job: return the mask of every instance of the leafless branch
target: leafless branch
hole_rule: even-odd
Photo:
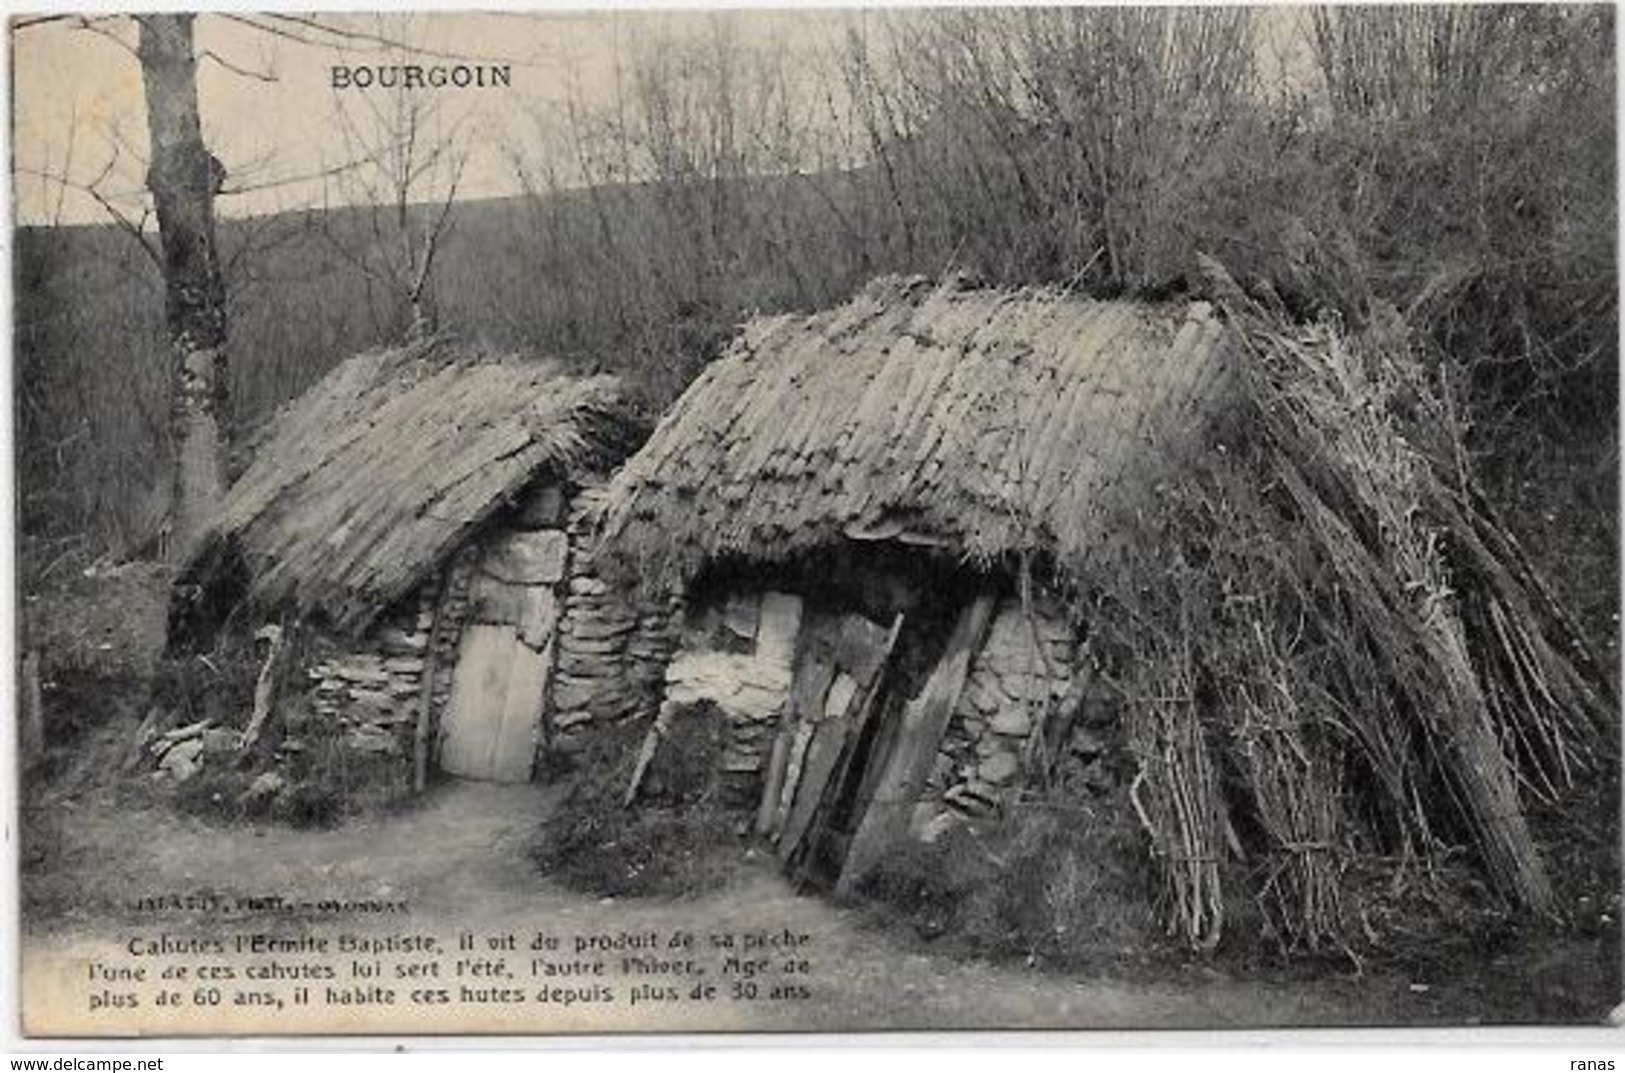
[[[106,40],[133,57],[138,56],[135,47],[108,28],[99,24],[102,20],[93,20],[86,18],[81,18],[78,22],[76,28],[93,34]]]
[[[464,153],[456,162],[446,195],[441,204],[435,221],[424,240],[424,253],[416,278],[413,282],[409,299],[414,303],[418,302],[431,275],[433,263],[448,224],[467,157]]]
[[[70,116],[67,131],[67,143],[64,153],[62,168],[63,176],[72,174],[73,156],[77,140],[78,126],[78,115],[77,100],[70,109]],[[55,204],[52,213],[52,226],[60,226],[67,183],[57,183]]]
[[[87,183],[74,180],[67,175],[46,168],[42,169],[19,165],[16,171],[58,184],[61,189],[72,188],[89,196],[104,210],[115,225],[139,243],[145,254],[157,265],[162,265],[162,255],[145,229],[148,213],[145,207],[139,220],[134,220],[114,203],[110,196],[101,189],[101,185],[114,169],[118,158],[116,152],[95,179]]]
[[[358,50],[375,52],[390,51],[425,57],[466,62],[486,62],[537,68],[550,66],[536,60],[455,50],[438,49],[378,33],[337,26],[312,17],[267,12],[260,16],[265,22],[243,16],[225,16],[299,43],[321,48]],[[311,33],[326,35],[326,39],[310,36]]]
[[[311,230],[311,222],[308,216],[278,213],[246,218],[237,222],[236,226],[225,233],[232,238],[234,248],[226,260],[225,273],[233,282],[233,291],[239,295],[250,286],[263,280],[266,276],[249,271],[251,262],[277,249],[291,244]]]
[[[12,29],[19,31],[46,25],[67,22],[79,26],[95,22],[103,22],[123,16],[98,16],[92,17],[75,14],[50,15],[20,18],[12,21]]]
[[[127,156],[136,162],[138,168],[144,171],[148,164],[147,157],[141,148],[135,145],[124,135],[122,124],[115,120],[98,125],[97,131],[112,150],[116,157]]]
[[[229,183],[220,190],[221,195],[238,195],[299,185],[340,176],[376,163],[376,155],[359,157],[315,171],[269,179],[261,182]]]
[[[238,24],[275,37],[311,47],[326,48],[331,46],[322,42],[271,25],[265,24],[248,17],[227,12],[217,12],[218,17],[223,20]]]
[[[279,81],[278,76],[273,73],[248,69],[231,62],[212,50],[205,49],[199,55],[198,59],[211,61],[226,70],[241,76],[267,83],[275,83]]]
[[[149,207],[143,202],[141,219],[134,222],[100,191],[99,185],[113,169],[117,161],[116,153],[97,178],[83,188],[113,220],[119,228],[135,239],[153,264],[162,270],[163,264],[162,254],[145,228]]]

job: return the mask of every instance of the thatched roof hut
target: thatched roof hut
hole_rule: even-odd
[[[577,538],[605,479],[646,432],[615,377],[570,377],[552,362],[476,356],[443,339],[351,357],[278,415],[259,437],[252,463],[229,492],[172,602],[171,647],[178,653],[270,637],[260,674],[251,740],[279,693],[285,728],[303,724],[390,765],[392,792],[424,785],[431,756],[452,775],[508,781],[529,779],[538,750],[558,746],[591,724],[638,708],[660,669],[662,614],[621,599],[597,578],[590,555]],[[212,689],[215,694],[246,693],[241,673]],[[233,719],[244,705],[211,701],[202,700]]]
[[[349,359],[278,415],[262,436],[251,465],[231,489],[205,541],[205,553],[225,542],[241,551],[249,576],[248,599],[263,611],[290,610],[304,616],[318,612],[333,629],[354,634],[440,566],[468,534],[527,485],[547,474],[566,479],[575,471],[608,470],[633,448],[643,433],[618,382],[613,376],[570,377],[551,362],[460,357],[445,341],[402,348],[375,350]]]
[[[1208,305],[1097,301],[1048,290],[988,292],[888,278],[830,312],[756,319],[694,384],[611,483],[601,523],[608,565],[689,596],[682,649],[666,672],[666,701],[639,761],[642,772],[681,709],[718,710],[729,720],[723,766],[760,799],[757,824],[786,862],[850,891],[906,836],[928,838],[944,814],[982,816],[1021,804],[1025,786],[1110,793],[1148,836],[1166,927],[1197,947],[1216,944],[1242,884],[1282,946],[1324,950],[1356,943],[1383,881],[1362,889],[1347,861],[1411,863],[1467,844],[1508,903],[1549,914],[1559,899],[1524,811],[1532,799],[1552,804],[1610,762],[1599,745],[1613,705],[1606,681],[1568,620],[1472,481],[1457,422],[1396,313],[1352,331],[1335,322],[1302,323],[1247,296],[1214,264]]]
[[[680,582],[713,559],[781,560],[842,539],[929,544],[975,562],[1039,548],[1078,568],[1097,558],[1123,529],[1111,520],[1132,509],[1182,452],[1200,448],[1206,423],[1222,410],[1228,377],[1223,328],[1205,303],[1166,308],[1129,301],[1091,301],[1052,291],[996,292],[938,288],[923,281],[886,278],[831,312],[761,318],[747,325],[729,353],[704,371],[611,485],[605,537],[644,581]]]

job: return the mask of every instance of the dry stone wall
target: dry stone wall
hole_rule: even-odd
[[[789,696],[795,648],[804,609],[800,597],[778,592],[746,592],[732,594],[722,605],[698,609],[686,619],[681,652],[665,666],[662,719],[702,703],[714,705],[725,719],[721,774],[724,802],[738,806],[752,805],[760,795],[763,770]]]
[[[1067,693],[1077,666],[1074,632],[1058,609],[1036,601],[1030,617],[1019,600],[1009,598],[999,604],[983,646],[972,659],[966,684],[958,699],[927,793],[962,813],[982,816],[998,810],[1021,780],[1034,731]]]
[[[552,745],[566,752],[576,749],[593,726],[649,714],[658,705],[662,678],[675,646],[672,628],[675,604],[647,603],[628,592],[611,587],[595,570],[590,553],[592,513],[603,495],[600,488],[585,488],[570,502],[567,529],[571,549],[563,588],[551,688],[550,719]]]
[[[437,579],[391,609],[359,643],[338,644],[318,633],[304,637],[304,662],[283,671],[262,666],[261,674],[271,673],[281,684],[265,734],[216,724],[208,719],[157,734],[137,734],[143,749],[157,761],[157,776],[183,783],[207,764],[239,767],[259,741],[268,743],[275,758],[239,803],[273,796],[304,776],[293,775],[336,746],[382,777],[365,779],[369,800],[386,800],[405,795],[411,787],[410,766],[440,585]]]
[[[341,727],[345,747],[354,752],[410,757],[417,718],[438,586],[425,586],[416,597],[386,616],[362,644],[351,650],[335,653],[311,665],[306,672],[311,684],[311,708],[317,719]]]

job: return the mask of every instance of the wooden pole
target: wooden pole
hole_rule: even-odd
[[[257,633],[256,639],[267,641],[269,646],[257,679],[250,722],[240,738],[238,752],[246,752],[256,745],[275,705],[283,638],[281,626],[267,625]]]
[[[439,654],[450,617],[447,609],[448,597],[453,585],[453,567],[449,565],[440,573],[438,594],[424,649],[423,664],[413,740],[413,787],[415,793],[423,793],[427,786],[431,732],[433,728],[433,699],[441,671]]]

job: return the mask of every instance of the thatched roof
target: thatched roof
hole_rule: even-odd
[[[1125,301],[1092,301],[1051,291],[963,290],[888,277],[832,312],[760,318],[748,324],[727,354],[704,371],[609,487],[604,540],[646,582],[680,582],[712,559],[784,560],[808,548],[847,538],[929,543],[974,562],[1024,549],[1048,552],[1071,568],[1086,565],[1120,529],[1110,521],[1135,504],[1178,453],[1196,443],[1230,381],[1220,323],[1204,303],[1159,306]]]
[[[401,349],[372,351],[347,360],[277,416],[263,434],[252,464],[231,489],[193,568],[206,570],[224,547],[240,552],[248,571],[248,598],[263,611],[319,612],[337,629],[356,632],[438,566],[466,535],[530,481],[546,472],[567,476],[614,466],[635,446],[641,432],[614,377],[571,378],[550,362],[481,359],[458,354],[448,343],[435,341]]]

